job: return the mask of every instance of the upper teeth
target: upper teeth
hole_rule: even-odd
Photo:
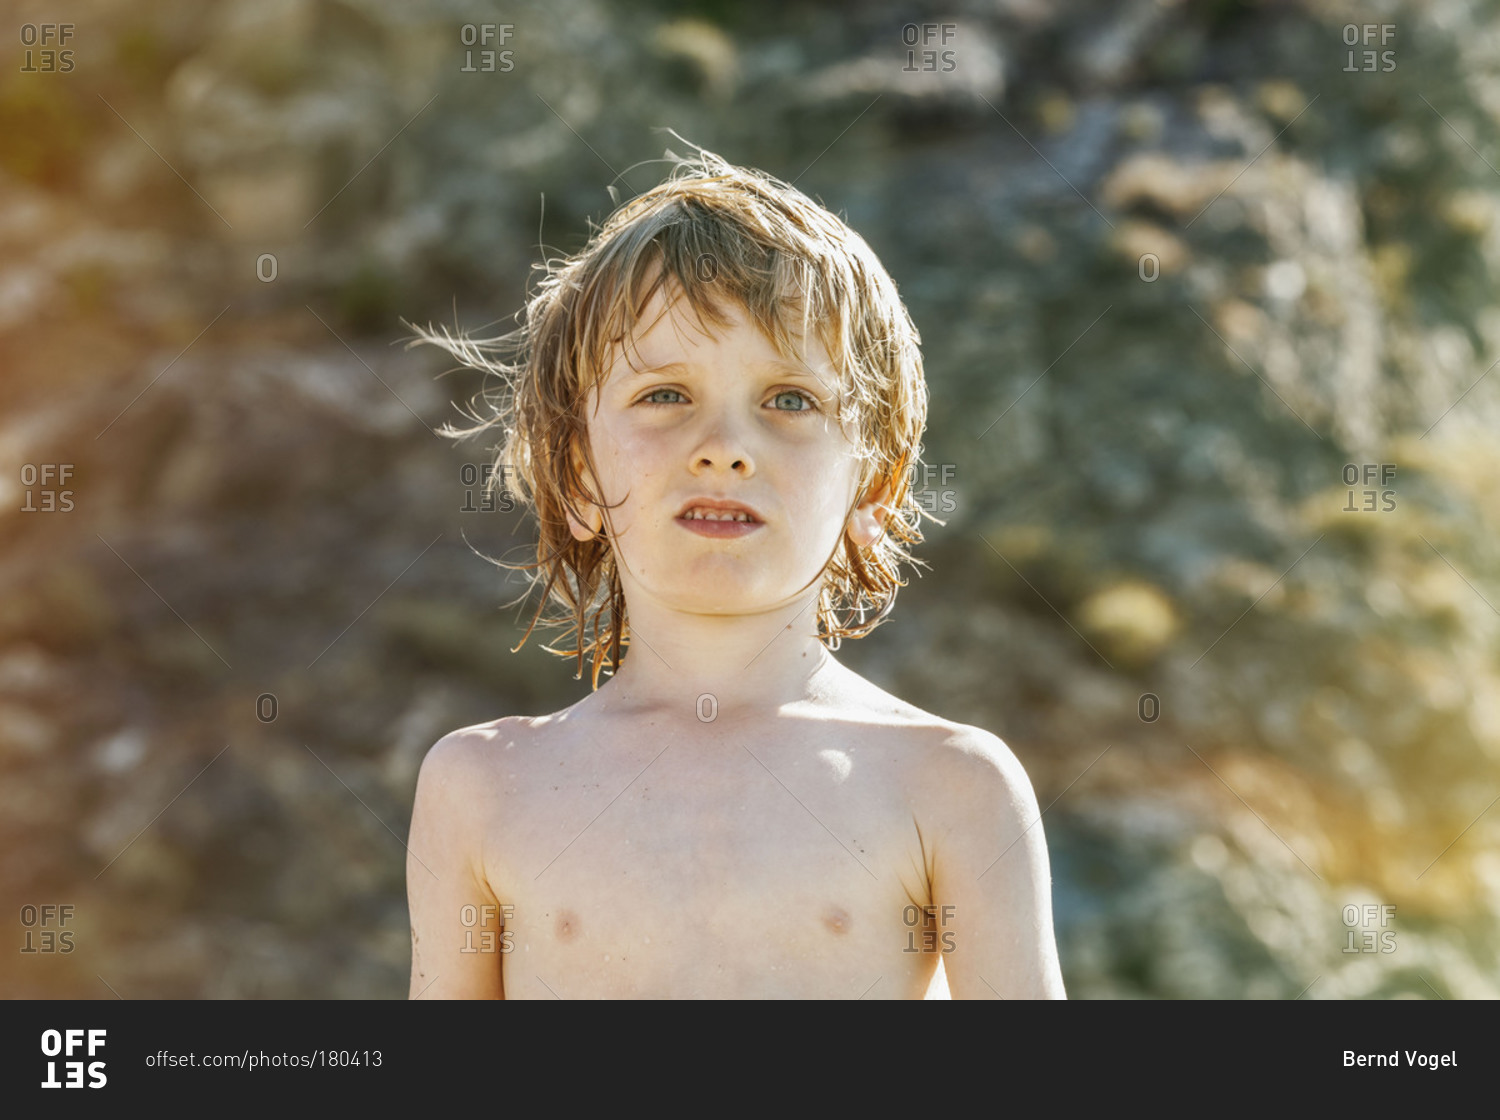
[[[744,511],[716,510],[699,507],[694,507],[684,515],[687,519],[728,520],[749,522],[754,519]]]

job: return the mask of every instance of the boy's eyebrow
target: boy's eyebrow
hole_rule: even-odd
[[[797,364],[784,359],[776,358],[752,364],[758,369],[772,369],[797,376],[807,377],[822,382],[823,378],[809,367]],[[633,367],[623,375],[627,378],[650,374],[700,369],[697,363],[691,362],[672,361],[638,368]]]

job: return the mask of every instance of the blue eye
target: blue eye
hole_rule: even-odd
[[[668,405],[675,402],[653,400],[652,398],[662,393],[672,393],[681,396],[680,391],[672,388],[661,388],[653,391],[641,400],[639,403],[659,406]]]
[[[780,390],[774,399],[779,402],[785,398],[796,398],[806,402],[807,407],[794,409],[777,409],[778,411],[797,412],[814,412],[818,410],[816,400],[809,394],[800,390]]]

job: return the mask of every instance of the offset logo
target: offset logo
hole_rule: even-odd
[[[47,1077],[40,1085],[44,1088],[103,1088],[106,1084],[105,1061],[99,1060],[85,1064],[82,1055],[92,1058],[106,1045],[106,1029],[69,1029],[61,1031],[49,1029],[42,1032],[40,1043],[42,1054],[50,1059],[80,1055],[79,1059],[60,1062],[53,1060],[46,1061]],[[57,1070],[61,1063],[65,1080],[58,1080]],[[85,1085],[85,1073],[89,1079]]]
[[[71,953],[75,950],[74,931],[65,928],[73,916],[75,908],[73,904],[26,904],[21,907],[20,917],[24,932],[24,943],[19,951],[24,954],[43,953]]]

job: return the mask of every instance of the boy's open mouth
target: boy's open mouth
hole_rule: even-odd
[[[761,518],[752,508],[739,502],[702,498],[694,498],[685,504],[678,516],[678,520],[728,521],[742,523],[761,523]]]
[[[750,507],[738,502],[705,498],[695,498],[688,501],[678,514],[677,521],[686,528],[700,535],[721,538],[743,536],[764,524],[758,514]]]

